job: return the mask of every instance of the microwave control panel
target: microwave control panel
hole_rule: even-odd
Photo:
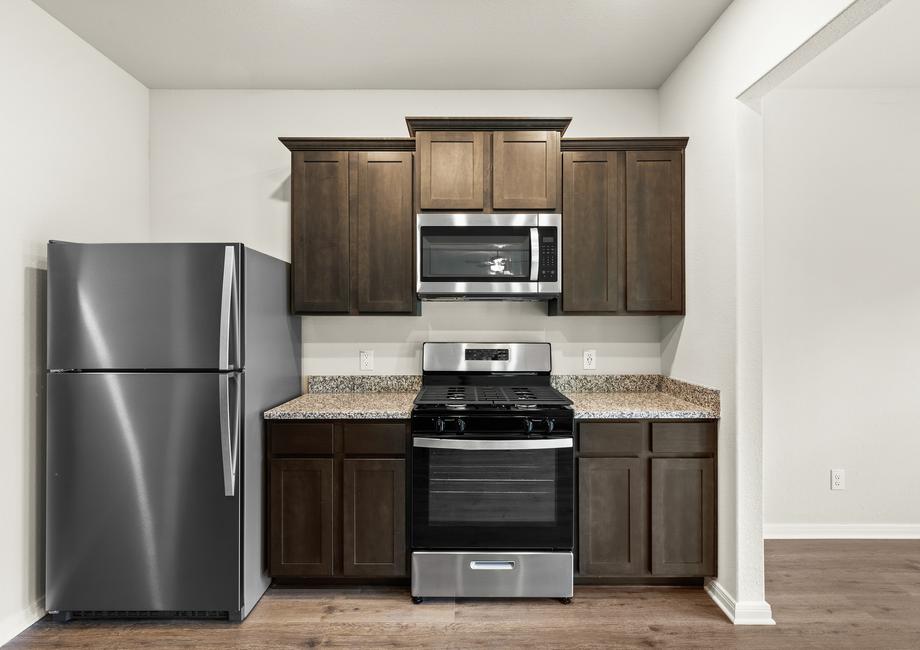
[[[540,251],[539,256],[539,280],[547,282],[557,282],[557,229],[554,227],[540,227],[539,230]]]

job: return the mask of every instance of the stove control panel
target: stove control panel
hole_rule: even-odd
[[[490,349],[474,348],[467,348],[465,351],[465,361],[509,361],[509,348]]]

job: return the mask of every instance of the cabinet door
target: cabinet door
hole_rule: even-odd
[[[349,243],[348,152],[295,152],[292,168],[292,276],[293,308],[295,312],[348,312],[350,306],[349,283]]]
[[[492,135],[493,183],[493,207],[497,209],[555,209],[557,205],[557,189],[558,179],[557,170],[559,151],[559,134],[555,131],[497,131]]]
[[[637,458],[580,458],[579,463],[579,570],[581,576],[617,576],[632,575],[646,571],[647,505],[645,461]]]
[[[406,574],[406,544],[405,539],[406,517],[405,459],[344,459],[343,464],[344,473],[343,490],[343,569],[346,576],[402,576]]]
[[[564,312],[614,312],[620,309],[620,253],[622,238],[621,202],[623,194],[620,156],[618,152],[566,152],[563,157],[563,281],[562,304]]]
[[[417,147],[420,169],[420,197],[421,209],[439,209],[482,210],[484,195],[483,188],[484,132],[419,132],[417,136]]]
[[[333,574],[333,539],[334,525],[333,502],[333,458],[323,459],[305,459],[275,460],[271,461],[270,524],[271,552],[270,564],[272,576],[328,576]]]
[[[363,312],[413,312],[413,268],[412,154],[408,152],[360,152],[357,157],[358,201],[358,255],[357,259],[358,311]]]
[[[675,459],[652,458],[652,496],[651,503],[652,523],[652,574],[659,576],[708,576],[714,573],[715,506],[714,491],[713,458]]]
[[[628,311],[682,312],[684,289],[683,220],[683,153],[678,151],[632,151],[626,153],[626,306]]]

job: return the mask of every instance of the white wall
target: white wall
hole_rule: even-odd
[[[0,498],[0,644],[43,615],[44,403],[45,244],[49,238],[80,240],[144,240],[148,239],[148,90],[28,0],[3,0],[0,4],[0,207],[3,235],[0,239],[0,299],[5,308],[0,324],[0,368],[0,410],[4,418],[0,464],[3,487]]]
[[[765,519],[768,535],[920,535],[920,475],[915,464],[920,455],[920,282],[920,255],[916,252],[920,234],[920,158],[920,88],[848,90],[776,90],[764,101],[765,145],[764,443],[765,451]],[[846,491],[830,491],[829,469],[844,468],[847,473]]]
[[[152,233],[155,240],[239,240],[272,255],[289,260],[290,154],[276,139],[280,136],[406,136],[405,115],[562,115],[574,117],[566,136],[637,136],[658,134],[657,91],[641,90],[553,91],[207,91],[151,90],[151,160],[150,193]],[[658,317],[546,317],[545,306],[509,304],[428,304],[423,305],[423,317],[304,317],[304,368],[307,373],[357,373],[358,349],[375,349],[375,373],[419,373],[419,340],[546,340],[554,343],[556,372],[582,372],[581,353],[587,346],[598,350],[598,372],[660,372]]]
[[[688,135],[686,183],[687,315],[683,320],[662,318],[662,367],[668,375],[721,389],[722,407],[719,447],[719,567],[716,587],[730,606],[737,606],[736,622],[768,621],[771,613],[764,599],[762,529],[762,436],[759,424],[759,337],[737,323],[755,323],[759,306],[758,285],[759,269],[746,252],[758,247],[756,224],[739,224],[740,217],[757,204],[756,161],[752,161],[750,130],[757,122],[736,98],[846,7],[850,0],[735,0],[659,90],[661,134]],[[743,404],[738,400],[739,391],[746,397]]]

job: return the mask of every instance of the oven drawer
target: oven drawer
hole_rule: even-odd
[[[573,594],[573,554],[569,552],[504,553],[500,552],[412,552],[411,593],[413,597],[547,597],[570,598]]]

